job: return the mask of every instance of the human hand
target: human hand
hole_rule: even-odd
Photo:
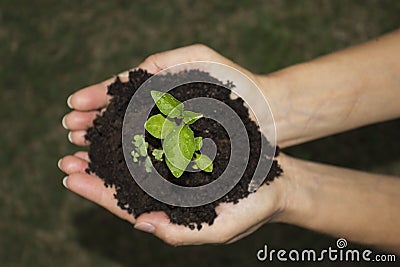
[[[100,83],[89,86],[72,94],[67,101],[69,107],[74,110],[63,118],[63,126],[70,131],[69,136],[69,140],[76,145],[86,145],[85,137],[86,129],[91,126],[94,119],[101,109],[106,107],[110,97],[107,93],[107,86],[115,80],[115,76]],[[187,62],[200,61],[211,61],[224,64],[234,68],[245,74],[259,86],[261,87],[260,76],[256,75],[245,69],[206,46],[199,44],[189,46],[151,55],[138,65],[138,68],[146,69],[150,73],[156,73],[162,70],[175,65]],[[128,70],[118,75],[123,82],[128,80]]]
[[[214,225],[203,224],[202,230],[191,230],[187,227],[170,223],[169,219],[164,212],[154,212],[142,214],[136,219],[126,211],[117,206],[117,201],[114,197],[115,192],[114,188],[106,188],[103,181],[98,177],[85,173],[88,163],[87,153],[83,152],[79,152],[74,155],[70,155],[63,158],[60,163],[60,168],[67,173],[68,177],[64,182],[66,187],[77,194],[105,208],[117,216],[135,225],[135,228],[155,235],[167,243],[175,246],[184,245],[215,244],[232,243],[250,234],[255,231],[264,224],[268,222],[278,221],[284,209],[286,202],[285,198],[288,184],[288,180],[283,177],[275,179],[269,186],[264,185],[259,188],[257,192],[251,194],[246,198],[240,200],[238,204],[228,203],[223,203],[216,207],[216,211],[218,215],[213,224]]]
[[[270,186],[262,186],[257,192],[242,200],[237,205],[221,204],[217,209],[218,216],[213,226],[206,226],[200,231],[192,231],[184,227],[171,224],[164,214],[157,212],[141,215],[137,220],[117,206],[113,188],[105,188],[101,179],[83,172],[88,163],[87,153],[79,152],[72,156],[67,156],[60,162],[60,168],[70,176],[63,181],[70,189],[80,195],[101,205],[120,217],[127,220],[143,230],[148,230],[172,245],[232,242],[250,233],[266,222],[271,221],[285,222],[363,243],[375,245],[395,251],[399,249],[398,230],[399,214],[393,205],[399,197],[398,191],[399,185],[398,179],[379,175],[375,175],[291,159],[282,154],[278,157],[278,161],[284,171],[283,177],[274,181]],[[266,76],[255,75],[244,69],[205,46],[197,45],[178,49],[151,56],[138,66],[154,73],[172,65],[190,61],[206,60],[220,62],[236,68],[249,76],[262,90],[268,100],[275,119],[277,135],[277,144],[282,147],[296,144],[375,122],[398,117],[399,112],[397,99],[398,89],[398,80],[392,78],[398,73],[398,62],[392,55],[398,51],[397,43],[400,37],[399,32],[382,37],[379,42],[374,41],[302,64],[297,65]],[[63,125],[70,130],[69,139],[77,145],[86,145],[84,137],[86,130],[92,123],[99,109],[106,107],[108,102],[107,87],[114,79],[111,79],[96,85],[90,86],[75,93],[68,99],[69,106],[74,110],[63,119]],[[385,72],[377,80],[375,72],[378,68]],[[154,228],[146,228],[144,222],[150,222]],[[389,70],[381,65],[390,65],[394,67]],[[127,73],[122,73],[121,79],[127,78]],[[366,217],[370,223],[365,223]],[[364,66],[358,63],[365,62]]]
[[[138,229],[153,233],[166,242],[173,245],[199,244],[210,243],[224,243],[233,242],[249,234],[266,222],[273,220],[282,209],[285,183],[279,179],[270,185],[261,187],[257,192],[242,200],[238,204],[226,203],[220,204],[216,211],[218,216],[212,226],[204,225],[201,231],[192,230],[188,228],[170,223],[168,218],[163,212],[155,212],[140,215],[137,220],[131,215],[117,206],[117,201],[114,197],[115,192],[114,188],[105,188],[102,180],[95,176],[85,173],[89,160],[87,152],[79,152],[74,155],[65,156],[59,163],[60,168],[69,176],[62,182],[72,191],[106,208],[111,212],[135,225]],[[101,83],[87,87],[74,93],[68,100],[68,105],[74,110],[63,118],[63,126],[70,130],[69,138],[72,143],[79,145],[87,145],[84,137],[86,133],[87,128],[91,126],[94,119],[101,109],[106,107],[109,100],[107,93],[107,85],[113,83],[114,78]],[[240,70],[256,82],[258,77],[212,50],[202,45],[195,45],[153,55],[149,57],[137,67],[145,69],[152,73],[156,73],[164,69],[179,63],[194,61],[212,61],[222,63]],[[121,80],[127,79],[127,72],[120,74]]]

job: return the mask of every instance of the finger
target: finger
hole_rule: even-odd
[[[115,79],[114,77],[103,82],[93,85],[89,86],[78,91],[74,93],[68,98],[67,102],[69,107],[81,111],[87,111],[101,109],[107,105],[111,97],[107,93],[107,86],[113,82]]]
[[[105,208],[111,212],[119,217],[128,221],[133,224],[135,220],[132,214],[130,214],[126,211],[117,206],[117,201],[114,196],[115,192],[115,188],[111,187],[106,188],[103,181],[99,178],[95,176],[83,173],[75,173],[70,175],[63,181],[68,189],[85,198]]]
[[[88,162],[90,162],[89,155],[88,157],[88,152],[84,151],[79,151],[77,152],[73,155],[84,160]]]
[[[59,163],[59,166],[62,171],[68,174],[77,173],[84,173],[85,171],[88,167],[88,162],[85,160],[81,158],[74,156],[69,155],[62,158]]]
[[[62,122],[63,127],[66,129],[73,130],[73,131],[78,130],[85,130],[93,125],[93,120],[100,114],[99,111],[89,111],[85,112],[77,111],[72,111],[63,117]]]
[[[129,72],[132,70],[127,70],[125,71],[124,71],[120,73],[117,75],[121,82],[128,82],[129,80]]]
[[[96,110],[104,108],[108,103],[111,98],[111,96],[107,94],[108,86],[116,80],[116,77],[113,77],[97,84],[89,86],[85,88],[79,90],[68,97],[67,102],[69,107],[77,110],[84,111]],[[117,75],[122,82],[127,82],[129,79],[129,69]]]
[[[81,146],[88,146],[90,142],[85,139],[86,131],[82,130],[77,130],[79,131],[73,131],[69,132],[68,137],[69,141],[74,144]]]
[[[137,219],[135,226],[136,229],[154,234],[156,236],[161,239],[165,242],[171,245],[176,246],[182,245],[186,243],[188,238],[186,237],[191,234],[186,232],[182,238],[183,232],[191,231],[188,227],[180,226],[171,223],[170,220],[164,212],[154,212],[150,213],[141,214]]]
[[[167,216],[164,212],[153,212],[148,214],[143,214],[138,217],[135,228],[144,231],[152,233],[167,243],[174,246],[191,245],[197,245],[209,243],[222,243],[228,240],[225,236],[226,234],[220,227],[213,225],[212,226],[204,225],[200,231],[196,229],[192,230],[188,227],[180,225],[172,224]],[[151,231],[147,230],[151,229]]]

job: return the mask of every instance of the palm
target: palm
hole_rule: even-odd
[[[156,227],[155,234],[162,239],[167,242],[174,245],[211,243],[228,243],[233,242],[253,232],[266,222],[270,220],[277,211],[276,209],[279,199],[279,186],[274,183],[269,186],[263,186],[255,193],[242,200],[237,204],[227,203],[220,204],[216,209],[218,216],[212,226],[205,225],[201,231],[191,230],[187,227],[171,224],[165,213],[161,212],[153,212],[149,214],[143,214],[135,221],[134,217],[118,207],[117,202],[114,196],[115,192],[114,188],[106,188],[101,179],[95,176],[86,174],[84,171],[87,167],[88,162],[86,160],[87,154],[83,152],[79,152],[73,156],[68,156],[63,159],[61,167],[69,176],[68,181],[68,188],[78,194],[104,207],[119,217],[128,221],[134,224],[144,222],[150,223]]]

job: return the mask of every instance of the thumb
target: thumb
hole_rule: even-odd
[[[185,227],[176,225],[171,223],[167,215],[163,212],[157,211],[159,212],[144,213],[137,218],[134,228],[138,230],[153,234],[167,243],[174,246],[182,245],[182,236],[178,235],[179,231],[184,231]]]
[[[139,216],[136,221],[135,228],[139,230],[151,233],[161,239],[168,244],[175,246],[190,245],[197,245],[211,243],[216,244],[226,242],[229,238],[229,233],[219,226],[217,225],[210,226],[203,224],[202,230],[193,229],[193,230],[188,227],[171,223],[167,215],[163,212],[153,212],[149,213],[146,213]]]

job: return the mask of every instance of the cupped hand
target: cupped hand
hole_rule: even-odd
[[[174,245],[183,245],[213,243],[228,243],[233,242],[251,233],[267,222],[273,220],[283,209],[285,205],[284,195],[286,184],[285,179],[278,179],[268,186],[262,186],[256,193],[250,194],[247,198],[240,200],[238,204],[226,203],[220,204],[216,210],[218,216],[212,226],[204,225],[200,231],[177,225],[171,223],[164,212],[154,212],[143,214],[135,220],[133,216],[117,206],[117,201],[114,197],[115,191],[112,187],[105,188],[103,181],[98,177],[85,173],[89,160],[87,152],[77,152],[76,154],[66,156],[59,161],[59,166],[68,176],[62,181],[67,188],[81,196],[102,206],[114,214],[134,224],[137,229],[152,233],[168,243]],[[99,114],[100,110],[106,107],[110,98],[107,94],[107,86],[115,80],[113,78],[103,82],[87,87],[76,92],[68,98],[68,106],[74,110],[63,118],[62,122],[64,127],[70,131],[68,137],[72,143],[83,146],[88,144],[84,137],[87,129],[91,126],[95,117]],[[203,45],[194,45],[151,55],[137,67],[146,70],[151,73],[156,73],[166,68],[180,63],[196,61],[212,61],[228,65],[239,70],[257,82],[257,76],[222,56],[213,50]],[[128,72],[119,74],[121,81],[128,80]]]
[[[115,76],[100,83],[86,87],[72,94],[67,101],[68,106],[74,110],[64,117],[62,122],[64,127],[70,130],[68,137],[71,142],[77,145],[87,145],[84,137],[87,128],[91,126],[94,119],[101,109],[106,107],[110,98],[107,94],[107,86],[115,80]],[[237,69],[254,81],[261,87],[260,77],[245,69],[206,46],[197,44],[164,52],[154,54],[146,58],[137,68],[141,68],[146,70],[150,73],[156,73],[162,70],[175,65],[187,62],[202,61],[211,61],[221,63]],[[128,70],[118,75],[122,81],[128,81]]]
[[[237,204],[227,203],[220,204],[216,209],[218,215],[213,224],[214,225],[203,224],[202,230],[191,230],[187,227],[182,226],[170,223],[169,219],[164,212],[154,212],[142,214],[135,220],[133,215],[129,214],[124,210],[120,209],[114,196],[115,192],[114,188],[106,188],[103,181],[99,178],[85,173],[88,163],[87,153],[83,152],[79,152],[74,155],[70,155],[63,158],[60,163],[60,168],[67,173],[68,177],[64,182],[66,187],[77,194],[105,208],[117,216],[135,225],[135,228],[155,235],[167,243],[175,246],[182,245],[214,244],[227,243],[232,243],[250,234],[266,223],[278,220],[285,204],[284,200],[286,184],[285,178],[278,178],[268,186],[264,185],[256,192],[241,200]]]

